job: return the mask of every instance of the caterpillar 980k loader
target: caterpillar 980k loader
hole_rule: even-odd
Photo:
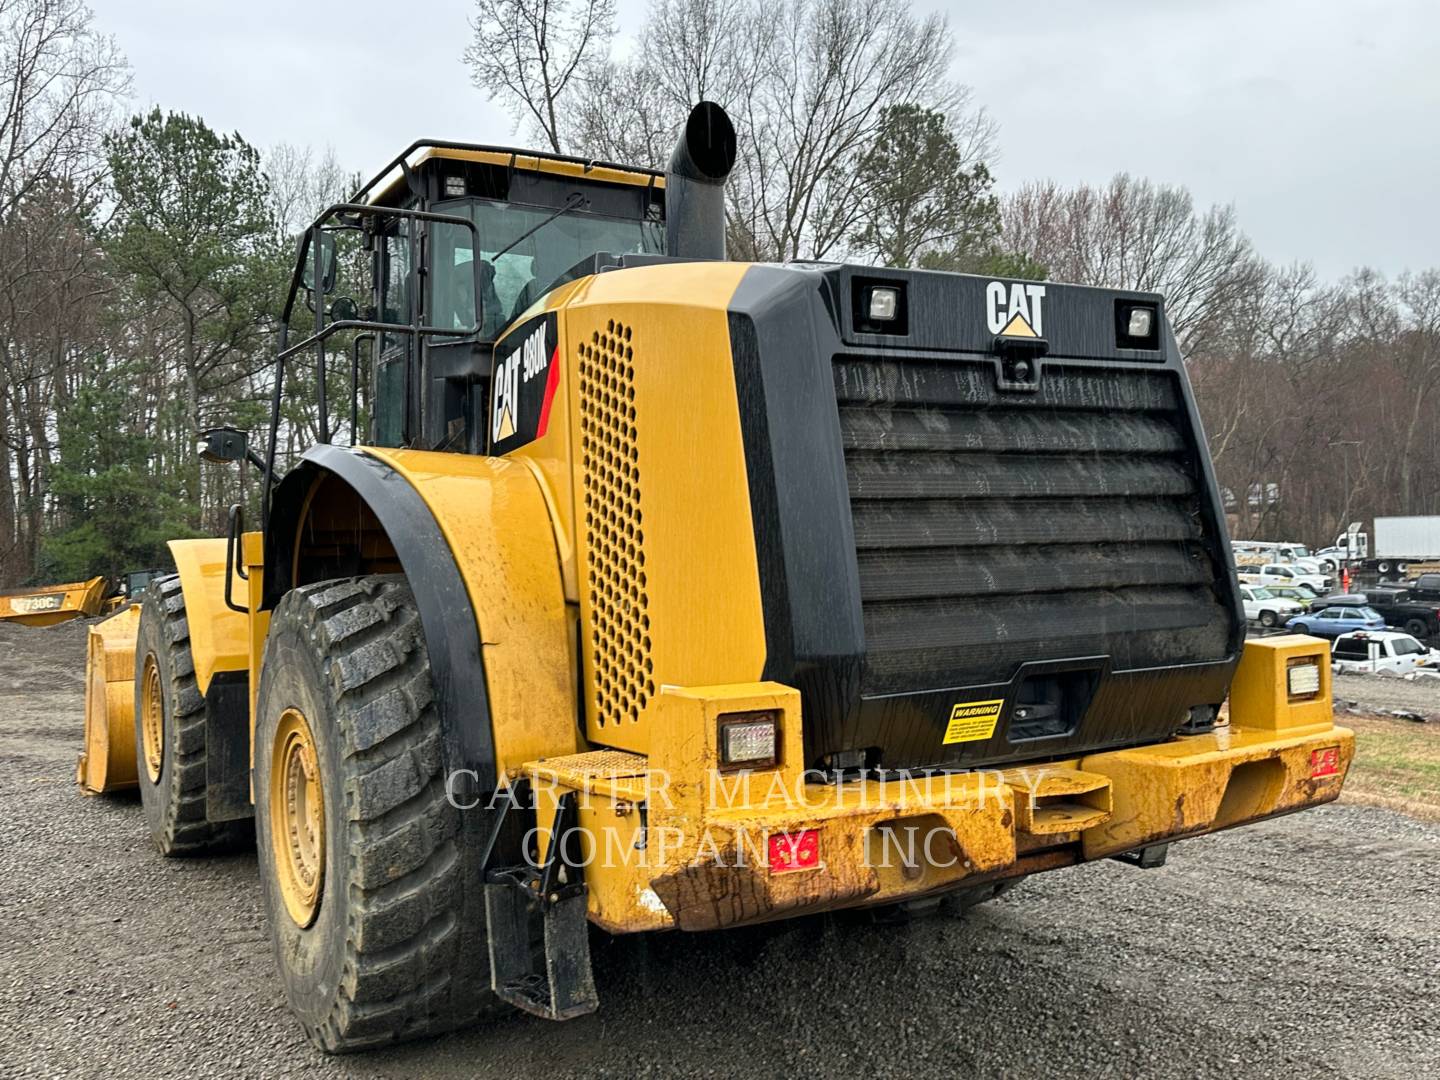
[[[966,906],[1029,874],[1111,856],[1154,866],[1172,841],[1334,800],[1352,757],[1353,736],[1332,724],[1327,646],[1313,638],[1277,637],[1248,643],[1210,459],[1159,295],[842,264],[749,265],[725,261],[723,181],[734,160],[735,132],[721,109],[704,103],[691,116],[667,173],[473,145],[421,141],[305,233],[285,317],[313,308],[314,332],[280,342],[268,443],[259,451],[232,429],[206,433],[211,459],[252,461],[266,476],[262,527],[172,545],[179,575],[151,584],[134,633],[135,768],[152,837],[166,856],[207,851],[254,829],[275,953],[291,1005],[316,1043],[340,1051],[447,1029],[513,1006],[559,1020],[596,1008],[587,934],[725,928],[840,908]],[[286,380],[302,363],[317,377],[320,441],[281,475],[275,453]],[[367,303],[327,299],[334,233],[370,252],[373,278]],[[368,344],[368,398],[331,410],[335,361],[357,375]],[[326,341],[354,332],[353,352],[327,358]]]

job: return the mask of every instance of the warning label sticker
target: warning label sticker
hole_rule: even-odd
[[[1003,706],[1003,699],[958,703],[953,706],[943,740],[943,744],[949,744],[990,739],[994,732]]]

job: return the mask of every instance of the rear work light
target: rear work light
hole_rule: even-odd
[[[1118,348],[1153,351],[1160,349],[1159,332],[1159,313],[1157,305],[1152,303],[1117,300],[1115,307],[1116,344]]]
[[[1308,657],[1292,663],[1287,670],[1288,693],[1291,700],[1312,698],[1320,692],[1321,678],[1318,658]]]
[[[722,769],[753,768],[771,767],[778,763],[778,712],[771,711],[751,712],[720,715],[718,736],[720,765]]]

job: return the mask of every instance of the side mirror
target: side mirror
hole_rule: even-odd
[[[228,427],[219,427],[201,432],[202,446],[199,454],[203,460],[214,463],[226,463],[244,460],[248,457],[248,437],[246,433],[237,429]]]
[[[341,296],[332,301],[329,314],[330,320],[335,322],[353,320],[357,320],[359,316],[359,309],[355,300],[347,296]]]
[[[302,283],[309,292],[315,292],[317,279],[316,266],[319,266],[318,278],[321,295],[331,293],[335,289],[337,263],[334,237],[331,233],[322,229],[317,229],[312,234],[311,248],[302,276]]]

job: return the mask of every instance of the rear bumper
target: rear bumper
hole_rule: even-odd
[[[1354,753],[1354,735],[1329,721],[1329,669],[1324,664],[1322,692],[1276,710],[1272,685],[1297,658],[1324,657],[1325,644],[1306,637],[1264,639],[1264,673],[1243,662],[1232,696],[1233,724],[1202,735],[1180,737],[1162,743],[1009,769],[825,784],[786,768],[727,777],[715,770],[715,733],[720,714],[772,709],[781,715],[782,762],[799,760],[799,695],[789,688],[771,684],[665,690],[649,757],[604,751],[527,765],[543,823],[563,794],[574,791],[591,920],[614,933],[670,928],[707,930],[777,919],[810,912],[896,901],[1104,857],[1323,804],[1338,797]]]

